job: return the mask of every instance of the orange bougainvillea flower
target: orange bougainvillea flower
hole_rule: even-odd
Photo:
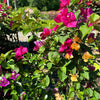
[[[81,43],[81,39],[79,37],[75,36],[73,40],[73,42],[76,42]]]
[[[55,96],[56,100],[63,100],[63,96],[58,93],[55,93]]]
[[[94,41],[95,40],[91,37],[86,41],[89,43],[93,43]]]
[[[73,55],[69,55],[68,53],[64,56],[66,57],[64,58],[69,60],[73,58]]]
[[[83,55],[82,58],[84,61],[84,62],[88,62],[88,59],[92,59],[93,58],[87,50]]]
[[[73,42],[71,46],[72,49],[79,50],[80,46],[78,43],[74,42]]]
[[[80,77],[76,74],[74,75],[70,74],[68,75],[71,75],[71,81],[78,81],[77,78]]]

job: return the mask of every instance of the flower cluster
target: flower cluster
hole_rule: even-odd
[[[24,54],[28,52],[28,49],[25,47],[21,46],[18,48],[14,49],[15,53],[15,57],[17,61],[18,61],[24,58]]]
[[[11,83],[5,78],[5,77],[4,75],[0,81],[0,86],[5,87]],[[16,78],[21,74],[17,74],[16,71],[13,70],[11,75],[10,79],[13,79],[15,82]]]

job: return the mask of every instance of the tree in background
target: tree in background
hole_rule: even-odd
[[[58,10],[60,2],[60,0],[17,0],[15,1],[17,1],[17,8],[27,6],[33,7],[37,7],[39,10],[46,11],[54,10]],[[10,6],[14,7],[14,1],[16,0],[11,0],[9,0],[10,2]]]

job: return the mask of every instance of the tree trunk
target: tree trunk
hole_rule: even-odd
[[[14,0],[15,4],[14,2],[15,6],[15,10],[17,10],[17,0]]]
[[[7,6],[9,6],[9,0],[7,0]]]

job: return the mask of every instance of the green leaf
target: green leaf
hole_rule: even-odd
[[[69,89],[69,92],[73,92],[75,90],[74,87],[71,86]]]
[[[64,67],[68,66],[71,62],[71,60],[67,62],[63,67]]]
[[[79,2],[81,0],[71,0],[70,6],[74,4]]]
[[[28,43],[32,41],[34,38],[34,36],[32,34],[28,39],[27,43],[28,41]]]
[[[11,50],[6,53],[4,55],[5,59],[13,50]]]
[[[5,89],[3,89],[4,95],[4,97],[9,90],[9,88]]]
[[[69,95],[70,98],[74,97],[75,93],[74,92],[70,92]]]
[[[66,67],[64,66],[59,68],[62,69],[60,70],[66,74]]]
[[[71,71],[72,74],[74,75],[76,72],[76,67],[74,67]]]
[[[18,96],[15,94],[13,94],[12,97],[13,100],[18,100]]]
[[[63,45],[64,43],[69,36],[67,35],[65,36],[59,36],[59,40]]]
[[[99,93],[96,91],[93,92],[94,97],[98,100],[100,100],[100,93]]]
[[[39,49],[39,52],[42,53],[45,51],[45,46],[41,46]]]
[[[24,36],[28,34],[30,31],[31,30],[27,27],[24,27],[23,30],[23,34]]]
[[[80,89],[80,83],[75,83],[75,87],[76,89]]]
[[[50,63],[47,63],[48,70],[49,69],[53,68],[52,67],[52,63],[48,62]]]
[[[64,81],[68,76],[63,72],[59,70],[58,69],[58,73],[57,71],[59,79],[63,82],[64,82]]]
[[[83,71],[84,69],[86,71],[90,69],[87,67],[83,67]]]
[[[48,56],[49,61],[50,61],[55,64],[57,64],[60,60],[60,54],[57,52],[50,52],[49,51]]]
[[[11,59],[7,62],[7,64],[9,68],[14,69],[15,65],[14,66],[14,61],[15,60]]]
[[[82,32],[82,39],[88,34],[92,31],[93,27],[93,26],[88,27],[86,24],[85,25],[81,25],[79,30]]]
[[[6,73],[5,76],[5,78],[10,78],[11,77],[11,73]]]
[[[14,71],[16,71],[17,74],[19,71],[19,69],[20,68],[16,67],[15,66]]]
[[[82,91],[76,94],[79,100],[84,100],[83,93]]]
[[[16,90],[12,90],[10,94],[12,95],[13,94],[17,94],[17,91]]]
[[[81,72],[81,77],[82,75],[85,79],[89,80],[89,72],[85,72],[85,70],[82,74]]]
[[[13,17],[12,20],[15,21],[21,21],[22,17],[22,13],[21,13],[18,15]]]
[[[90,88],[88,88],[84,90],[84,94],[87,95],[89,95],[91,98],[93,95],[93,90]]]
[[[81,11],[79,10],[78,9],[75,13],[76,20],[77,18],[78,20],[78,17]]]
[[[98,14],[94,13],[92,14],[91,14],[89,19],[93,22],[100,18],[100,16]]]
[[[47,74],[46,76],[42,81],[43,85],[47,87],[48,87],[48,86],[50,82],[50,80]]]

